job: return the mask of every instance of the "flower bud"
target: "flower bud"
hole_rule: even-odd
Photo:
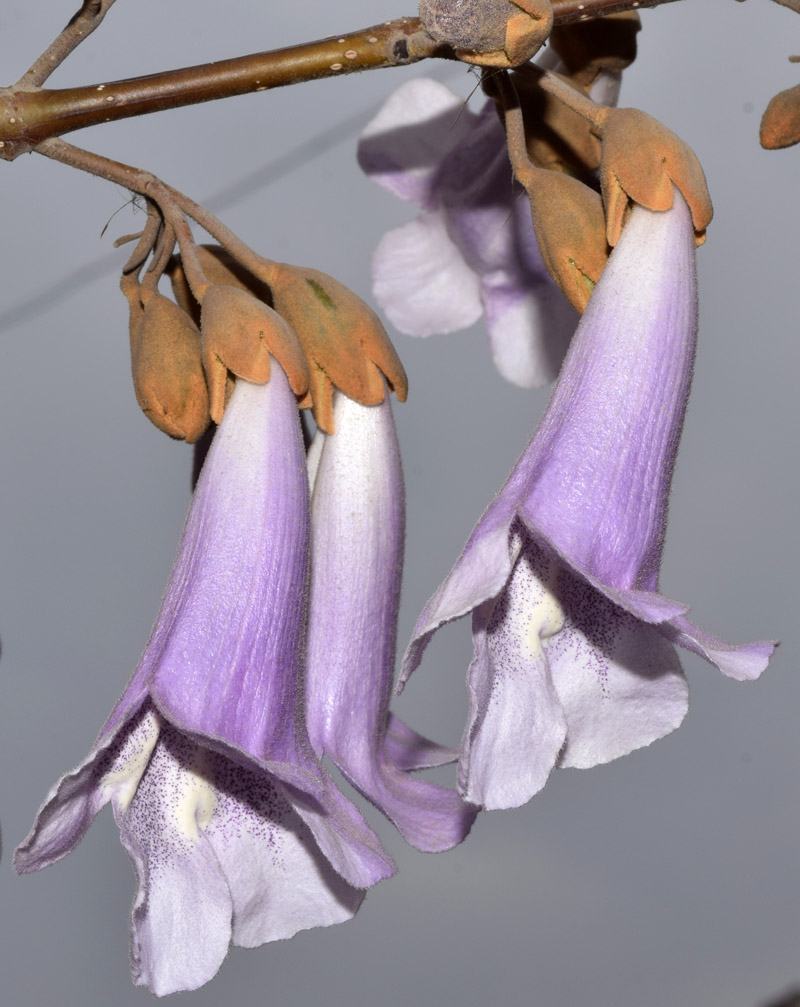
[[[574,82],[586,89],[590,88],[600,74],[605,72],[618,73],[627,68],[635,60],[637,48],[636,36],[641,28],[640,16],[634,11],[626,11],[555,27],[550,36],[548,43],[564,65],[564,70]]]
[[[280,362],[296,395],[303,395],[308,387],[309,375],[297,338],[288,323],[268,306],[247,291],[228,285],[212,285],[204,296],[201,309],[202,358],[208,381],[212,419],[218,423],[224,415],[227,371],[260,385],[270,380],[270,353]]]
[[[543,45],[552,29],[553,15],[550,0],[420,0],[419,14],[423,27],[432,38],[453,47],[459,59],[476,65],[507,68],[519,65],[529,60]]]
[[[129,299],[131,363],[136,401],[153,424],[171,437],[193,443],[201,437],[209,423],[208,393],[201,361],[199,331],[187,314],[169,299],[153,290],[141,290],[136,282],[123,282],[123,289]]]
[[[332,398],[334,388],[340,389],[351,399],[365,405],[376,405],[385,399],[384,376],[401,401],[407,397],[407,377],[400,361],[377,315],[349,289],[331,277],[316,270],[274,263],[266,277],[269,282],[275,309],[289,324],[297,335],[308,363],[310,375],[309,395],[300,403],[301,408],[311,404],[317,424],[327,433],[334,433]]]
[[[694,226],[696,244],[702,244],[713,210],[704,174],[697,157],[688,145],[660,122],[638,109],[608,109],[597,127],[603,142],[600,170],[600,179],[607,220],[607,241],[612,246],[617,244],[630,201],[653,211],[666,211],[672,207],[675,186],[689,205]]]
[[[766,149],[782,149],[793,145],[800,141],[800,84],[795,87],[782,91],[771,99],[762,118],[760,128],[760,143]]]
[[[599,194],[576,179],[561,172],[534,169],[525,183],[530,200],[532,221],[544,262],[550,274],[574,308],[582,314],[606,263],[609,252],[606,241],[603,208]]]

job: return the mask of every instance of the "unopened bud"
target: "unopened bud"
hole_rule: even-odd
[[[218,424],[224,411],[228,371],[253,383],[266,383],[270,375],[270,354],[277,359],[286,373],[295,395],[304,395],[308,389],[309,375],[297,338],[289,325],[273,310],[250,293],[232,286],[214,285],[209,288],[204,297],[201,310],[202,358],[209,386],[211,418]]]
[[[420,0],[419,17],[425,30],[433,39],[453,47],[459,59],[476,65],[507,68],[520,65],[532,58],[545,42],[552,28],[553,16],[550,0]]]
[[[213,285],[233,286],[250,292],[260,300],[268,303],[270,298],[269,288],[250,273],[224,248],[218,245],[197,245],[196,251],[203,272],[208,281]],[[176,255],[170,262],[168,272],[176,302],[200,325],[200,306],[192,293],[183,268],[181,257]]]
[[[635,59],[637,50],[637,35],[642,26],[639,16],[634,10],[576,22],[554,28],[549,39],[549,47],[553,49],[564,65],[564,71],[576,83],[588,90],[600,73],[619,73],[630,65]]]
[[[310,377],[309,396],[300,403],[301,407],[311,405],[317,423],[327,434],[334,431],[332,400],[333,389],[338,388],[350,398],[364,405],[377,405],[385,398],[384,376],[401,401],[407,397],[407,378],[401,363],[377,315],[349,289],[331,277],[316,270],[275,263],[270,269],[268,277],[275,309],[289,323],[299,339],[308,362]]]
[[[597,192],[570,176],[557,171],[540,170],[531,173],[529,182],[526,186],[530,200],[533,225],[544,262],[554,280],[575,309],[582,314],[610,254],[605,235],[605,220],[601,198]]]
[[[176,304],[156,291],[145,290],[139,303],[130,295],[131,317],[130,333],[132,374],[137,403],[154,425],[172,437],[193,443],[201,437],[209,423],[208,393],[201,360],[199,331],[189,316]]]
[[[601,123],[602,147],[600,178],[607,220],[607,240],[612,247],[617,243],[630,201],[653,211],[666,211],[672,207],[674,198],[673,185],[681,192],[691,211],[697,245],[702,244],[713,210],[703,170],[696,156],[689,146],[660,122],[637,108],[608,109]]]
[[[762,118],[760,128],[760,143],[766,149],[782,149],[793,145],[800,141],[800,84],[783,91],[771,99]]]

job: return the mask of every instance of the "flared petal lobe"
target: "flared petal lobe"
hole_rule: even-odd
[[[635,208],[583,315],[546,413],[507,482],[478,523],[456,565],[421,614],[405,657],[401,679],[403,683],[421,660],[426,643],[440,625],[472,612],[474,657],[469,673],[470,716],[462,745],[459,788],[468,801],[490,808],[520,805],[542,787],[554,765],[592,766],[646,745],[677,727],[686,712],[686,687],[673,642],[701,655],[733,678],[754,678],[763,670],[775,645],[763,643],[734,647],[700,631],[685,618],[687,607],[658,594],[658,576],[665,534],[668,496],[691,380],[696,338],[696,293],[693,223],[684,199],[676,191],[673,209],[661,213]]]
[[[446,761],[450,753],[426,741],[393,716],[389,735],[389,701],[393,679],[404,540],[404,493],[401,464],[389,399],[377,406],[362,406],[340,394],[335,399],[335,435],[316,434],[325,441],[312,446],[309,469],[313,479],[312,514],[312,573],[308,621],[306,706],[309,734],[317,754],[328,754],[353,784],[395,823],[407,840],[420,849],[434,851],[449,848],[465,838],[475,811],[465,806],[456,793],[409,776],[405,770]]]

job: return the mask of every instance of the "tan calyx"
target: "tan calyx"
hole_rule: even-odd
[[[800,141],[800,84],[776,94],[770,101],[763,115],[760,126],[760,144],[766,149],[782,149],[793,145]]]
[[[264,272],[263,277],[269,284],[275,309],[292,327],[297,334],[308,364],[310,379],[308,393],[299,403],[302,408],[311,407],[318,426],[327,433],[334,433],[332,397],[334,388],[364,405],[378,405],[385,397],[384,377],[401,402],[407,398],[407,378],[402,365],[377,315],[350,290],[333,278],[316,270],[274,262]]]
[[[202,359],[208,381],[211,418],[219,424],[225,408],[228,372],[255,383],[266,383],[270,376],[270,356],[274,356],[286,373],[295,395],[303,396],[308,388],[309,376],[304,357],[296,336],[289,324],[276,312],[247,291],[233,286],[213,284],[205,293],[201,307],[201,323]]]
[[[218,245],[197,245],[196,252],[205,276],[211,284],[237,287],[248,292],[271,306],[271,298],[268,286],[256,278],[247,270],[225,249]],[[179,256],[174,256],[167,270],[176,302],[200,325],[200,306],[192,293]]]
[[[212,283],[237,288],[255,296],[261,302],[269,302],[288,325],[301,346],[308,367],[308,381],[299,402],[300,408],[312,408],[316,422],[327,433],[333,433],[332,395],[335,387],[363,405],[376,405],[386,397],[383,376],[402,402],[407,398],[407,376],[378,316],[353,293],[333,278],[318,271],[262,260],[258,277],[246,269],[225,249],[219,246],[198,246],[197,252],[205,275]],[[178,259],[170,272],[176,299],[182,304],[193,300]]]
[[[706,230],[712,218],[713,210],[704,173],[696,156],[689,146],[660,122],[638,109],[602,109],[597,119],[595,128],[602,140],[600,179],[606,215],[608,244],[614,246],[619,238],[629,204],[637,203],[653,211],[665,211],[673,206],[673,185],[681,192],[691,211],[697,246],[705,242]]]
[[[172,437],[194,443],[202,436],[209,424],[209,397],[201,359],[199,331],[190,317],[176,304],[155,290],[140,286],[133,275],[123,276],[121,287],[129,303],[130,317],[129,327],[132,374],[136,399],[142,410],[155,426]]]
[[[588,91],[602,72],[621,72],[635,60],[637,49],[637,35],[642,26],[639,16],[635,11],[627,11],[556,27],[552,31],[548,44],[557,54],[564,65],[565,72],[573,82]]]
[[[486,90],[503,106],[509,155],[514,174],[528,194],[533,226],[544,263],[550,274],[574,308],[582,314],[605,266],[610,251],[606,241],[605,219],[601,197],[595,190],[562,171],[547,170],[536,166],[528,154],[524,121],[517,93],[510,75],[501,73],[493,76]]]
[[[598,193],[573,177],[557,171],[534,169],[523,183],[529,196],[533,226],[545,266],[570,303],[579,313],[583,313],[593,290],[606,264],[610,250],[605,238],[605,218],[601,199]]]

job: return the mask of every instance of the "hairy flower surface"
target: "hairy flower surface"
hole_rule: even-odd
[[[589,767],[622,756],[665,735],[679,725],[687,709],[686,683],[672,643],[705,657],[727,675],[740,680],[759,676],[775,646],[765,642],[733,647],[698,629],[686,618],[687,606],[664,598],[657,587],[666,524],[668,495],[691,379],[696,340],[696,291],[693,223],[686,203],[676,190],[673,208],[661,213],[635,207],[580,322],[547,411],[509,479],[477,525],[455,567],[421,613],[405,658],[401,683],[416,669],[429,638],[443,624],[471,612],[474,654],[468,675],[471,708],[458,771],[463,797],[488,809],[518,806],[538,792],[555,766]]]
[[[405,505],[402,469],[389,396],[380,405],[364,406],[337,392],[334,401],[335,434],[327,435],[318,430],[310,450],[312,568],[309,606],[306,701],[309,736],[318,754],[326,753],[356,787],[390,818],[409,842],[425,851],[442,851],[463,840],[476,814],[455,792],[410,776],[408,771],[454,761],[458,753],[427,741],[388,711],[393,679],[404,542]]]
[[[493,358],[502,376],[522,387],[533,387],[554,380],[578,318],[545,269],[533,230],[528,203],[520,186],[513,182],[502,126],[491,101],[477,115],[464,107],[461,99],[435,80],[417,79],[400,86],[366,128],[359,144],[359,162],[369,177],[402,199],[417,203],[424,212],[414,221],[383,236],[373,258],[374,295],[384,313],[402,333],[418,336],[449,333],[471,326],[485,311]]]
[[[340,922],[354,915],[366,888],[393,872],[393,865],[357,810],[338,792],[316,758],[308,740],[298,677],[308,572],[308,482],[295,397],[280,366],[273,360],[269,384],[256,386],[239,379],[200,476],[171,577],[152,635],[139,665],[86,760],[57,783],[39,813],[31,833],[15,854],[16,869],[25,873],[48,865],[74,849],[96,814],[109,801],[139,879],[132,915],[132,967],[134,980],[159,995],[198,987],[215,975],[231,943],[247,947],[290,936],[303,928]]]

